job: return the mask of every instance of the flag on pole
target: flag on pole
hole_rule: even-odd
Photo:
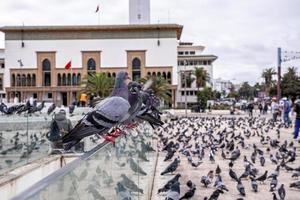
[[[98,4],[95,12],[95,13],[99,12],[99,6]]]
[[[65,69],[68,70],[71,68],[71,60],[65,65]]]

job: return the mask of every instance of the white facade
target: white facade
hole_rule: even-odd
[[[187,97],[187,102],[192,104],[197,102],[197,95],[198,89],[196,85],[196,81],[193,81],[190,87],[182,87],[183,84],[181,78],[181,73],[185,73],[190,74],[190,78],[195,78],[192,73],[196,67],[205,69],[209,76],[209,81],[207,81],[206,86],[211,87],[213,86],[212,79],[213,81],[213,61],[217,59],[217,57],[213,55],[207,55],[203,54],[205,47],[203,46],[195,46],[191,43],[180,43],[177,50],[178,56],[178,85],[177,89],[176,102],[181,105],[185,102],[185,98]],[[185,96],[186,93],[186,97]]]
[[[178,43],[176,38],[161,38],[159,47],[157,44],[157,39],[115,39],[81,40],[26,40],[24,49],[20,46],[20,41],[10,40],[5,40],[6,52],[6,57],[5,64],[6,62],[5,75],[5,88],[10,86],[9,68],[20,68],[18,61],[21,59],[24,66],[21,68],[36,68],[37,64],[36,51],[56,51],[56,62],[55,64],[57,68],[63,68],[69,60],[72,60],[72,67],[77,68],[82,66],[82,51],[101,51],[101,67],[127,67],[127,50],[146,50],[146,67],[167,66],[173,66],[172,79],[172,84],[176,85],[178,80],[177,73],[177,50]]]
[[[225,95],[229,94],[231,87],[232,89],[233,84],[232,82],[228,80],[224,80],[220,78],[216,79],[214,79],[213,84],[213,89],[221,93],[221,94],[225,94]]]
[[[129,23],[132,24],[150,24],[150,0],[129,0]]]

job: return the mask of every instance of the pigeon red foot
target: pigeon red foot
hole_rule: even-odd
[[[115,129],[112,133],[110,133],[104,136],[105,141],[112,142],[114,145],[115,143],[116,138],[117,138],[123,134],[123,131],[120,129],[119,128]]]
[[[127,129],[132,129],[137,127],[139,125],[136,123],[130,123],[132,124],[128,124],[124,127]]]

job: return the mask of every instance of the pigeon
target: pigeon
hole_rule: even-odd
[[[263,182],[267,179],[267,177],[268,171],[264,171],[266,172],[261,176],[255,179],[258,181]]]
[[[163,172],[161,172],[161,175],[164,175],[168,173],[172,173],[175,172],[178,167],[180,162],[179,158],[175,158],[173,162],[169,164]]]
[[[184,195],[185,196],[183,196],[178,200],[188,199],[188,200],[192,198],[194,196],[196,188],[195,187],[193,188],[188,190]]]
[[[237,185],[237,189],[242,196],[246,196],[245,189],[240,179],[239,178]]]
[[[158,194],[162,192],[167,192],[175,182],[178,182],[180,177],[181,177],[181,174],[176,174],[173,178],[168,181],[162,188],[158,189]]]
[[[132,200],[131,196],[128,190],[119,182],[117,183],[117,187],[115,188],[117,196],[117,200]]]
[[[300,181],[296,181],[298,182],[294,182],[290,184],[290,188],[293,188],[300,189]]]
[[[251,182],[251,186],[254,192],[258,192],[258,185],[255,178],[251,177],[250,176]]]
[[[55,102],[54,104],[53,102],[49,108],[48,107],[47,114],[49,115],[55,110],[56,106]]]
[[[271,181],[270,184],[270,192],[273,192],[276,188],[278,183],[277,176],[274,176]]]
[[[214,191],[208,199],[206,198],[208,200],[218,200],[219,196],[219,195],[225,193],[221,190],[218,190],[218,189]]]
[[[230,168],[229,172],[229,176],[233,179],[238,182],[238,178],[236,173]]]
[[[63,141],[65,150],[68,150],[75,145],[80,142],[83,138],[91,135],[96,134],[102,135],[108,132],[108,130],[123,120],[130,108],[130,104],[128,101],[129,90],[126,81],[128,78],[127,72],[118,72],[115,82],[114,88],[111,96],[106,98],[96,105],[94,109],[87,114],[84,118],[80,120],[77,124],[70,132],[63,136],[62,141]]]
[[[278,188],[278,194],[280,198],[280,200],[284,200],[286,195],[286,190],[285,192],[284,184],[280,184],[282,185]]]
[[[175,182],[171,187],[169,191],[168,190],[167,195],[165,199],[166,200],[179,200],[180,196],[180,184],[179,182]]]

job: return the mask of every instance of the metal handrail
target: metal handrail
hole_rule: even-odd
[[[111,142],[105,141],[95,147],[75,160],[69,163],[62,168],[52,173],[36,183],[24,191],[12,198],[10,199],[13,200],[25,200],[33,196],[41,191],[50,185],[54,183],[60,178],[72,171],[79,166],[85,161],[96,153],[110,143]]]

